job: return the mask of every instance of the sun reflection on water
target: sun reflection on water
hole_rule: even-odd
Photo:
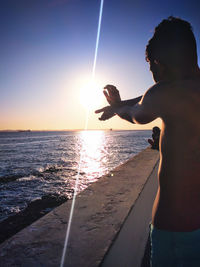
[[[102,131],[81,131],[80,134],[81,149],[82,157],[81,171],[84,175],[84,180],[86,181],[82,185],[84,188],[84,184],[89,182],[90,183],[91,183],[97,180],[97,172],[99,177],[105,173],[105,170],[102,163],[103,161],[105,165],[105,153],[104,149],[105,143],[105,133]]]

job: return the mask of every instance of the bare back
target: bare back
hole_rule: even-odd
[[[173,231],[191,231],[200,228],[200,122],[200,80],[184,80],[182,81],[174,82],[170,88],[163,92],[164,96],[161,101],[162,107],[162,113],[161,117],[163,121],[163,125],[161,135],[161,158],[159,172],[159,187],[153,209],[153,224],[158,228]]]

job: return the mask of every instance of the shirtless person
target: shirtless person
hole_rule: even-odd
[[[175,266],[190,266],[200,267],[200,121],[200,71],[197,61],[197,56],[196,41],[190,24],[183,20],[174,17],[170,17],[162,21],[155,29],[154,36],[150,39],[146,49],[146,58],[150,65],[150,71],[152,72],[155,83],[143,96],[132,100],[125,101],[121,101],[118,90],[113,85],[106,85],[104,93],[110,105],[106,107],[96,111],[96,113],[102,113],[100,120],[106,120],[117,114],[122,118],[135,123],[145,124],[154,120],[158,117],[162,119],[162,126],[160,140],[160,162],[158,174],[159,185],[152,212],[151,239],[152,248],[151,253],[152,266],[170,267]]]

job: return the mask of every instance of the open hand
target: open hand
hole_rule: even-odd
[[[102,113],[101,118],[100,116],[99,120],[104,121],[109,119],[116,115],[117,106],[118,107],[119,107],[121,103],[121,98],[118,90],[115,86],[111,85],[106,85],[103,92],[107,100],[110,105],[95,111],[95,113]]]
[[[95,111],[95,113],[100,113],[104,112],[103,113],[99,119],[99,120],[104,121],[109,119],[116,115],[115,110],[115,108],[111,106],[107,106],[105,107]]]
[[[119,95],[119,90],[113,85],[106,85],[103,92],[108,102],[111,106],[116,106],[120,104],[121,100],[120,93]]]

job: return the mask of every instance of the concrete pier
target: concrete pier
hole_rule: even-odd
[[[151,210],[153,201],[155,197],[157,179],[157,172],[159,155],[158,151],[148,148],[140,153],[98,180],[77,196],[67,252],[64,266],[69,267],[93,267],[101,265],[104,267],[108,266],[123,267],[140,266],[146,243],[148,236],[148,225],[151,218]],[[0,245],[0,266],[23,266],[21,267],[59,266],[60,264],[72,200],[65,203],[34,223]]]

